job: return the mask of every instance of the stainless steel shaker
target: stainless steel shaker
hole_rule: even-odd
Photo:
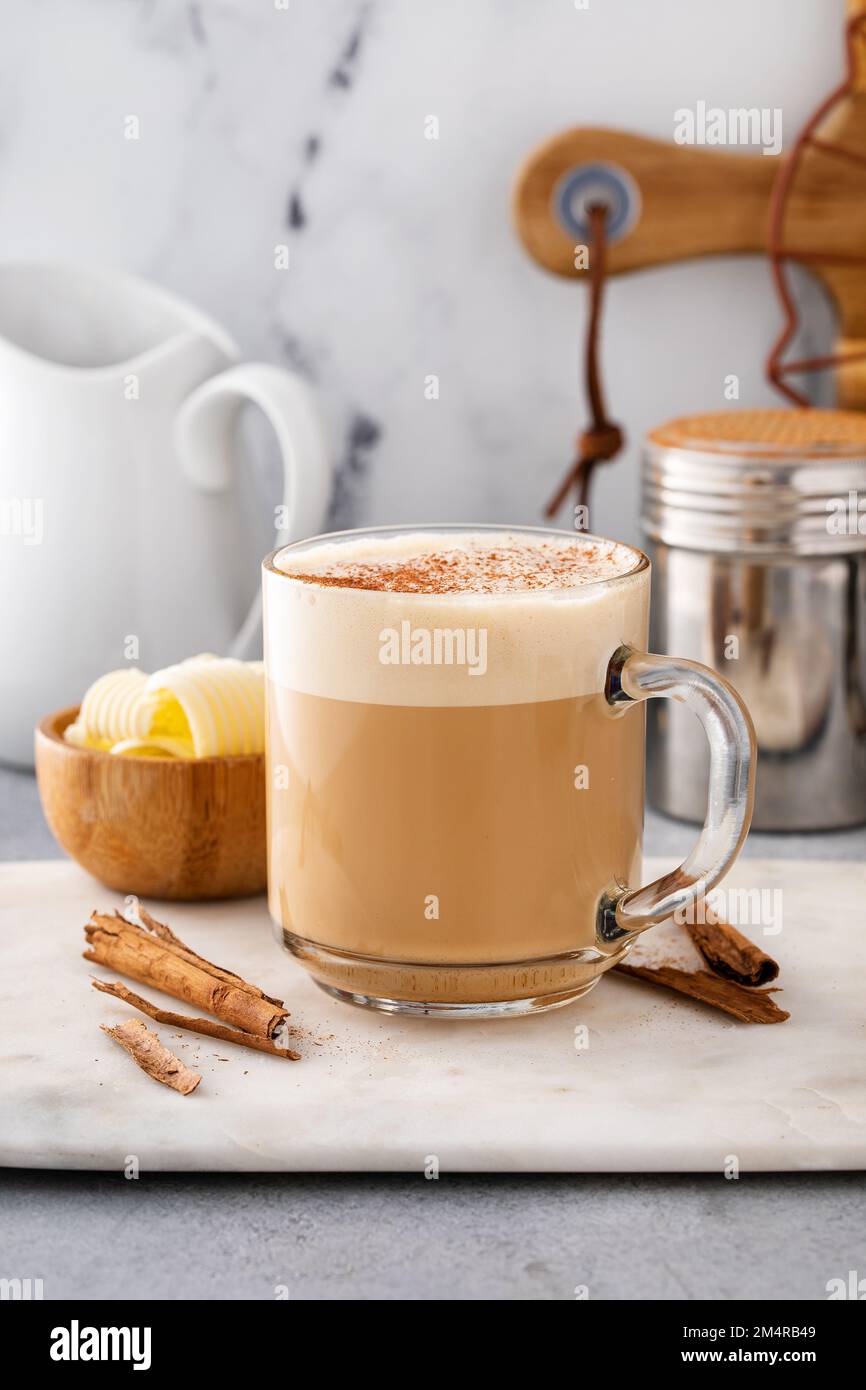
[[[650,649],[691,657],[715,668],[738,689],[753,716],[759,745],[754,828],[765,830],[837,829],[866,822],[866,414],[816,409],[724,412],[675,420],[653,431],[647,440],[642,473],[642,524],[654,566]],[[706,741],[693,714],[670,701],[649,701],[648,790],[652,804],[673,817],[701,821],[705,811],[708,773]]]

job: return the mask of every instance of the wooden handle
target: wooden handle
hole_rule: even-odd
[[[574,266],[576,237],[559,222],[553,203],[558,184],[570,171],[602,162],[623,169],[640,190],[640,212],[633,229],[608,248],[609,273],[615,274],[703,255],[763,251],[769,195],[778,163],[775,157],[734,154],[668,143],[613,130],[577,128],[554,137],[534,152],[520,170],[514,196],[514,216],[519,235],[530,255],[543,267],[562,276],[575,277],[585,273]]]
[[[866,22],[863,22],[852,36],[852,81],[853,90],[859,92],[866,92]],[[854,20],[866,20],[866,0],[848,0],[847,7],[848,20],[849,24]]]
[[[761,253],[767,249],[770,194],[780,165],[778,156],[736,154],[663,142],[606,129],[576,128],[554,137],[532,154],[521,169],[513,198],[516,228],[529,254],[543,267],[564,277],[577,278],[588,273],[584,262],[575,263],[576,249],[586,238],[579,225],[568,225],[567,180],[579,171],[607,166],[633,206],[620,235],[611,239],[606,252],[608,272],[614,274],[710,254]],[[847,0],[847,21],[851,55],[851,82],[848,91],[829,107],[799,157],[785,209],[780,249],[789,260],[799,260],[821,279],[839,309],[839,355],[866,353],[866,70],[866,0]],[[866,410],[866,357],[837,371],[839,405]]]
[[[838,368],[836,373],[837,391],[837,403],[840,408],[852,410],[866,410],[866,339],[841,337],[837,342],[835,350],[841,355],[848,356],[863,354],[860,361],[852,361],[849,365]]]

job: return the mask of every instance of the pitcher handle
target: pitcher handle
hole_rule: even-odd
[[[706,817],[698,841],[684,862],[674,871],[639,889],[610,892],[600,906],[598,932],[601,941],[613,943],[638,933],[690,907],[713,889],[734,862],[748,833],[754,800],[756,745],[754,729],[746,707],[731,685],[711,669],[689,660],[644,653],[622,646],[614,655],[608,667],[606,695],[608,703],[625,714],[629,707],[648,698],[665,697],[683,702],[698,715],[710,746],[710,769]]]
[[[233,424],[241,405],[252,402],[261,408],[277,435],[282,461],[282,508],[288,524],[276,528],[275,547],[318,532],[329,501],[332,482],[332,467],[322,422],[313,392],[299,376],[282,368],[261,362],[236,365],[209,379],[191,393],[179,410],[175,425],[175,443],[183,470],[194,484],[205,491],[222,491],[228,486],[233,466]],[[261,620],[261,591],[258,585],[250,609],[231,645],[230,655],[245,656]]]

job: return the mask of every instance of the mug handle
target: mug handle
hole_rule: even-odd
[[[754,799],[756,740],[751,718],[741,698],[727,681],[706,666],[689,660],[643,653],[622,645],[609,663],[605,694],[614,711],[624,713],[635,704],[659,696],[684,702],[699,717],[710,746],[710,766],[706,818],[696,845],[680,867],[641,888],[608,893],[600,904],[598,934],[602,942],[615,943],[664,921],[703,898],[721,880],[739,854],[750,825]]]
[[[278,366],[260,363],[234,365],[196,388],[181,406],[175,424],[175,443],[183,471],[196,486],[206,491],[222,491],[228,486],[233,466],[233,424],[242,405],[250,402],[259,405],[276,433],[282,458],[282,505],[288,520],[285,528],[276,527],[275,548],[319,531],[330,497],[333,472],[324,429],[313,392],[300,377]],[[250,609],[231,646],[230,655],[241,656],[248,651],[261,620],[261,589],[258,585]]]

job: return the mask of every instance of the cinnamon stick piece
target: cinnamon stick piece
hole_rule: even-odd
[[[778,963],[735,928],[721,919],[714,922],[686,923],[689,935],[711,970],[717,975],[744,985],[753,987],[767,984],[776,979],[779,973]]]
[[[155,1080],[186,1096],[194,1091],[201,1082],[201,1076],[187,1067],[167,1049],[163,1045],[157,1035],[148,1030],[140,1020],[132,1019],[113,1027],[100,1024],[101,1030],[127,1051],[139,1067]]]
[[[243,1032],[204,1018],[193,1018],[162,1009],[151,1003],[119,982],[105,982],[93,979],[90,983],[98,990],[122,1000],[157,1022],[233,1043],[289,1060],[296,1061],[301,1059],[301,1054],[277,1044],[270,1039]]]
[[[706,959],[687,933],[671,919],[639,937],[631,947],[627,957],[615,967],[616,971],[672,990],[717,1008],[745,1023],[778,1023],[786,1020],[790,1015],[774,1002],[772,989],[757,989],[735,979],[714,973],[706,968]]]
[[[213,975],[251,994],[275,1005],[282,1007],[284,1001],[267,995],[259,988],[235,973],[218,966],[196,953],[179,938],[167,924],[159,922],[139,903],[138,915],[145,928],[154,935],[169,943],[173,949],[186,958],[203,966]],[[115,912],[114,916],[125,922],[129,922],[121,913]]]
[[[768,1024],[783,1022],[791,1016],[771,999],[775,990],[748,988],[732,980],[721,978],[706,970],[689,971],[673,966],[663,965],[644,967],[623,962],[614,967],[620,973],[663,986],[720,1009],[742,1022]]]
[[[272,999],[255,986],[198,955],[189,948],[166,926],[142,911],[141,918],[145,926],[134,925],[119,915],[109,916],[94,911],[84,929],[89,949],[83,953],[85,958],[213,1014],[224,1022],[249,1034],[272,1039],[283,1030],[288,1013],[281,1001]]]

